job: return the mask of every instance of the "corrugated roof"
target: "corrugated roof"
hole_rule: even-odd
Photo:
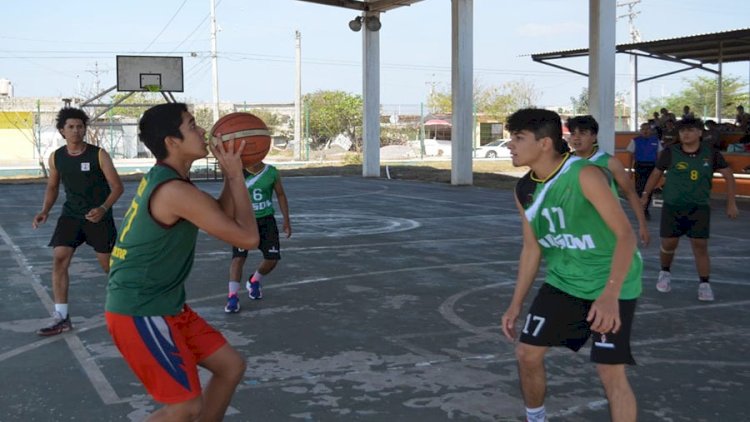
[[[703,64],[712,64],[745,61],[750,61],[750,28],[740,29],[671,38],[616,45],[617,53],[634,54],[663,60],[682,61],[691,61]],[[589,48],[575,49],[533,54],[531,56],[534,61],[541,61],[574,57],[584,57],[589,55]]]

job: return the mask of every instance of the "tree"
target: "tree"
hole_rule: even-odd
[[[342,91],[320,91],[304,95],[304,101],[309,111],[309,132],[314,142],[321,143],[334,138],[341,133],[352,139],[357,150],[361,144],[356,135],[361,132],[363,118],[363,101],[361,96],[352,94]]]
[[[588,87],[582,89],[581,93],[579,94],[577,98],[573,97],[570,98],[573,109],[573,113],[576,115],[584,115],[589,114],[589,96]]]
[[[473,101],[476,113],[501,121],[520,108],[525,108],[534,105],[540,94],[532,84],[522,80],[508,82],[499,87],[494,86],[484,87],[481,83],[474,81]],[[452,112],[452,98],[450,92],[442,91],[434,91],[428,99],[428,107],[432,113],[448,114]]]
[[[694,79],[686,81],[688,87],[673,95],[661,98],[653,98],[641,103],[639,107],[642,116],[646,119],[651,118],[654,111],[659,111],[663,106],[679,116],[684,106],[688,105],[697,116],[718,117],[716,111],[716,97],[718,89],[718,83],[717,78],[699,76]],[[725,75],[722,79],[722,100],[721,114],[722,118],[732,120],[736,112],[735,108],[739,105],[748,103],[748,95],[746,89],[747,84],[741,82],[739,76]]]

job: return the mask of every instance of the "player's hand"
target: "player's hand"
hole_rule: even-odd
[[[233,149],[234,140],[233,138],[226,142],[221,142],[221,134],[217,133],[217,136],[213,138],[211,142],[209,142],[209,147],[221,166],[222,172],[227,178],[240,177],[243,175],[242,171],[244,167],[241,160],[241,154],[247,141],[243,140],[236,152]]]
[[[32,227],[33,229],[37,229],[40,225],[45,223],[48,217],[48,214],[43,212],[39,212],[34,218],[32,223]]]
[[[93,223],[97,223],[101,221],[104,216],[105,216],[106,212],[103,207],[98,207],[91,209],[85,216],[86,220],[87,220]]]
[[[600,297],[595,300],[592,305],[587,317],[591,330],[602,334],[615,333],[620,330],[621,322],[619,312],[619,304],[617,296],[610,294],[605,290]]]
[[[735,219],[738,217],[739,213],[736,203],[731,203],[727,205],[727,216],[731,219]]]
[[[641,206],[645,208],[649,201],[649,195],[648,195],[644,192],[641,196],[640,198],[640,202]]]
[[[520,313],[520,308],[513,305],[511,305],[506,311],[502,317],[501,327],[504,334],[510,341],[515,341],[517,337],[516,329],[515,327],[518,317]]]
[[[648,227],[645,225],[639,227],[639,237],[643,246],[648,246],[650,242],[650,235],[648,231]]]
[[[284,220],[283,226],[283,230],[286,234],[286,238],[290,238],[292,234],[292,229],[290,223],[286,220]]]

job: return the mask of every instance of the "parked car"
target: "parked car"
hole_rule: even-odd
[[[475,149],[475,157],[480,158],[510,158],[511,156],[510,150],[507,147],[507,143],[510,141],[506,139],[499,139],[488,143]]]

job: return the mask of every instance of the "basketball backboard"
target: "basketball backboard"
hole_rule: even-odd
[[[183,57],[157,56],[125,56],[117,55],[116,59],[117,63],[117,91],[129,91],[184,92],[183,77]]]

